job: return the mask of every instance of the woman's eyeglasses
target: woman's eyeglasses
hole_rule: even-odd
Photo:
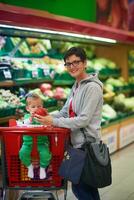
[[[66,62],[64,65],[65,67],[70,68],[72,64],[73,67],[77,67],[80,63],[81,62],[83,61],[80,60],[76,60],[72,62]]]

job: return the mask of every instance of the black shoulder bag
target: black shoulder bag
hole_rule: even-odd
[[[72,183],[77,184],[79,183],[84,164],[85,164],[86,152],[82,150],[75,148],[71,147],[73,146],[68,146],[68,147],[65,152],[63,161],[62,162],[59,168],[59,170],[58,172],[60,176],[64,177],[64,179],[65,179],[72,182]]]
[[[112,172],[111,161],[110,157],[109,150],[106,144],[105,145],[102,141],[96,142],[97,141],[91,142],[93,141],[88,141],[83,129],[80,130],[83,132],[86,141],[82,147],[83,149],[86,153],[86,157],[85,162],[81,176],[81,181],[85,183],[90,186],[97,188],[102,188],[108,186],[112,183]],[[95,138],[94,139],[95,141]]]

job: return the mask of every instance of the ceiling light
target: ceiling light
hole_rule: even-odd
[[[37,32],[49,34],[55,34],[65,36],[63,35],[68,36],[74,37],[87,39],[103,42],[112,43],[116,43],[117,41],[113,39],[106,38],[93,36],[87,35],[85,35],[73,33],[68,32],[56,31],[45,29],[32,28],[26,27],[14,26],[10,25],[0,24],[0,27],[3,28],[15,29],[19,30],[28,31]]]

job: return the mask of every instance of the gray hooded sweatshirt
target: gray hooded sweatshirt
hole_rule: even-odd
[[[65,104],[61,110],[57,113],[52,115],[54,116],[53,121],[54,126],[67,128],[71,129],[71,141],[72,145],[76,148],[80,148],[84,142],[85,140],[84,136],[81,130],[79,129],[83,128],[84,132],[86,135],[87,139],[93,136],[96,140],[100,140],[101,134],[101,117],[103,101],[103,85],[99,79],[97,78],[97,74],[90,74],[89,77],[80,81],[78,86],[76,90],[76,83],[77,85],[76,81],[73,86],[70,94]],[[72,108],[76,115],[75,117],[69,118],[69,108],[70,100],[72,97]]]

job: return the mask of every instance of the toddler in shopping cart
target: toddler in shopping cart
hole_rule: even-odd
[[[45,179],[46,177],[46,168],[49,164],[51,159],[51,153],[49,149],[49,140],[47,136],[37,136],[37,148],[39,153],[40,163],[40,168],[39,175],[40,179]],[[34,118],[34,114],[37,113],[38,110],[42,110],[40,109],[43,108],[43,102],[41,98],[37,95],[33,93],[29,93],[26,97],[26,110],[30,113],[28,113],[24,115],[23,124],[27,126],[37,124],[39,125],[39,121],[38,123]],[[32,136],[24,135],[23,138],[23,143],[21,148],[19,152],[19,157],[22,162],[28,169],[28,177],[30,178],[34,178],[34,167],[31,161],[31,155],[33,144],[33,138]],[[20,125],[19,122],[18,125]]]

